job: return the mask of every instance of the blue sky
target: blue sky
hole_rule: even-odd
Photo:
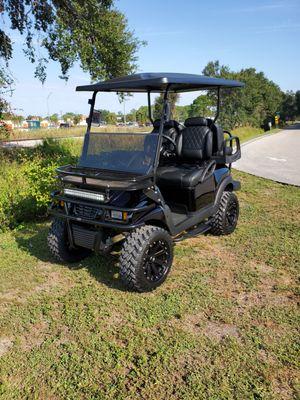
[[[249,67],[262,71],[284,90],[296,90],[300,88],[300,0],[273,1],[269,0],[217,0],[213,1],[189,0],[118,0],[115,5],[127,16],[130,28],[134,30],[138,37],[148,42],[147,46],[139,50],[139,71],[154,71],[200,73],[208,61],[218,59],[223,64],[229,65],[233,70]],[[59,66],[52,62],[49,64],[47,80],[43,87],[33,76],[34,68],[23,55],[21,50],[22,38],[14,32],[15,47],[14,58],[10,64],[10,68],[16,80],[15,92],[9,100],[16,112],[25,115],[32,114],[47,115],[47,96],[50,113],[72,111],[86,114],[88,109],[87,103],[88,95],[84,93],[75,93],[75,86],[89,82],[89,77],[76,66],[71,71],[68,84],[58,78]],[[101,96],[99,107],[117,111],[123,109],[115,95],[106,94]],[[146,98],[138,94],[126,102],[126,109],[129,110],[145,103]],[[189,104],[195,96],[187,93],[181,97],[180,104]]]

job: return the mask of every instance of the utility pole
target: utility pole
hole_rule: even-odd
[[[52,92],[50,92],[47,97],[46,99],[47,105],[47,117],[49,120],[50,115],[49,114],[49,99],[52,94]]]
[[[125,126],[126,124],[126,118],[125,103],[125,97],[124,95],[123,104],[123,119]]]

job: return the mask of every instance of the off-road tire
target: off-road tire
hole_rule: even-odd
[[[210,232],[214,235],[220,236],[221,235],[227,235],[232,233],[235,229],[237,225],[239,214],[239,203],[236,194],[230,191],[224,191],[222,195],[220,200],[218,209],[210,221],[211,228]],[[229,218],[228,214],[230,213],[233,215]]]
[[[148,292],[153,290],[162,284],[165,280],[170,270],[173,259],[173,242],[171,237],[167,231],[159,227],[148,225],[136,229],[127,235],[123,245],[120,257],[120,275],[123,282],[129,289],[140,292]],[[157,282],[151,282],[146,276],[146,264],[145,260],[149,257],[150,247],[155,246],[158,242],[164,244],[166,251],[162,250],[167,260],[163,275]]]
[[[88,256],[92,252],[88,249],[82,248],[83,247],[70,248],[68,239],[68,235],[67,230],[66,221],[62,219],[55,218],[53,221],[48,234],[47,241],[50,252],[55,259],[60,262],[76,262],[80,261]]]

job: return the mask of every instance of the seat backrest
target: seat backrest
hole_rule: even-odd
[[[207,118],[208,125],[212,131],[213,135],[213,144],[212,151],[213,155],[220,155],[223,149],[224,135],[223,129],[211,119]]]
[[[213,135],[211,130],[208,125],[206,118],[196,117],[188,118],[185,122],[185,128],[181,133],[177,141],[177,149],[178,155],[182,160],[189,161],[193,160],[197,161],[206,160],[210,158],[212,154],[212,139]]]

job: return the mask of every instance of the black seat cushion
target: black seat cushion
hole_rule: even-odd
[[[167,186],[172,186],[178,188],[185,188],[192,187],[198,184],[201,179],[206,166],[205,163],[199,166],[196,166],[188,164],[164,166],[157,169],[157,179],[158,185]]]
[[[200,161],[207,160],[211,157],[212,153],[212,132],[208,125],[206,118],[195,117],[193,118],[188,118],[185,122],[185,128],[182,132],[179,138],[177,143],[177,147],[178,155],[185,161],[191,162],[192,161]]]

